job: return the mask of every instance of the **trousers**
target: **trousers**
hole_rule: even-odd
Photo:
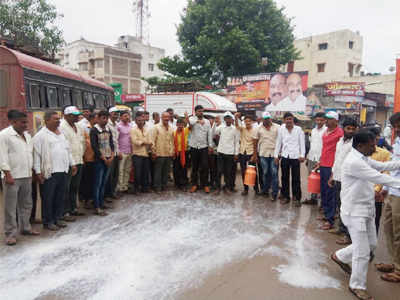
[[[71,167],[67,176],[67,184],[66,184],[64,200],[65,201],[64,208],[64,213],[71,213],[77,210],[77,198],[79,190],[82,174],[83,165],[81,163],[80,165],[76,165],[77,169],[77,172],[73,177]]]
[[[109,166],[110,171],[106,186],[105,192],[105,196],[108,197],[114,197],[116,194],[116,190],[118,182],[119,174],[119,162],[118,157],[115,157],[110,167]]]
[[[192,165],[192,174],[191,179],[193,187],[194,186],[199,186],[199,172],[200,174],[200,187],[205,187],[209,185],[208,180],[208,147],[200,149],[191,148],[190,152]]]
[[[334,187],[329,187],[328,181],[332,173],[332,167],[320,167],[320,177],[321,199],[321,203],[324,213],[325,217],[330,224],[334,224],[334,216],[335,218],[337,204],[336,203],[336,191]]]
[[[177,155],[173,162],[173,166],[174,182],[176,187],[181,188],[185,187],[186,186],[188,182],[187,173],[187,163],[185,163],[185,166],[182,166],[180,159],[180,155]],[[187,153],[185,153],[186,159],[187,157]],[[188,161],[187,159],[184,161]]]
[[[95,177],[93,189],[94,205],[95,208],[102,208],[104,205],[105,188],[109,174],[109,169],[103,161],[96,161],[94,167],[95,173]]]
[[[5,213],[4,224],[5,233],[6,237],[10,237],[15,238],[18,232],[17,217],[18,212],[18,223],[22,231],[23,230],[31,230],[30,220],[29,222],[32,208],[32,197],[31,193],[32,187],[32,178],[22,178],[20,179],[14,179],[14,185],[9,185],[5,183],[5,180],[3,180],[4,195],[4,209]]]
[[[122,154],[122,158],[119,162],[119,170],[118,185],[117,189],[122,192],[127,191],[129,187],[129,182],[130,174],[132,166],[132,161],[131,154]]]
[[[293,196],[297,201],[301,201],[301,196],[300,161],[297,159],[283,158],[281,160],[281,165],[282,177],[281,175],[282,188],[281,193],[286,199],[290,199],[290,187],[289,189],[290,176],[291,174],[292,192]]]
[[[154,190],[159,191],[166,188],[168,181],[168,176],[170,172],[172,158],[170,157],[157,157],[155,161],[154,162]]]
[[[262,166],[263,190],[262,188],[262,192],[265,194],[270,191],[269,190],[272,186],[272,196],[275,197],[278,195],[279,189],[278,168],[274,161],[274,157],[260,157],[260,162]]]
[[[337,251],[336,254],[339,260],[352,266],[352,272],[349,285],[352,289],[366,289],[368,268],[370,256],[370,252],[375,250],[377,245],[377,238],[374,218],[370,217],[358,217],[341,214],[341,218],[348,229],[352,242],[352,244]]]
[[[61,219],[64,211],[64,199],[65,193],[61,193],[60,191],[64,191],[66,188],[68,177],[67,173],[60,172],[58,173],[53,173],[50,178],[46,179],[41,186],[42,205],[43,225],[49,225],[55,223]]]
[[[385,204],[384,213],[383,226],[385,234],[387,247],[389,252],[391,256],[397,272],[400,272],[400,197],[389,195],[389,196]]]
[[[134,173],[134,182],[135,190],[138,191],[141,189],[143,191],[147,191],[149,188],[150,182],[149,184],[150,174],[150,159],[149,157],[133,155]]]
[[[232,174],[232,170],[235,162],[234,161],[234,155],[230,155],[221,153],[218,153],[218,160],[217,158],[218,166],[218,173],[217,188],[220,189],[221,187],[222,174],[224,177],[225,185],[229,190],[233,190],[234,186],[234,182]]]

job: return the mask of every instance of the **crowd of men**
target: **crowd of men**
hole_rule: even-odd
[[[274,122],[267,111],[256,121],[251,117],[227,112],[221,117],[205,117],[203,107],[198,105],[193,116],[175,117],[173,109],[151,115],[143,110],[137,111],[132,121],[130,111],[120,111],[115,107],[96,112],[87,108],[81,112],[74,106],[65,106],[61,115],[54,111],[46,111],[44,115],[45,124],[32,138],[28,133],[28,119],[24,112],[13,110],[8,111],[10,126],[0,132],[0,166],[3,176],[3,189],[6,245],[16,245],[18,231],[25,235],[40,235],[31,227],[36,211],[36,193],[40,192],[43,229],[57,231],[85,214],[81,208],[92,209],[97,216],[107,216],[114,200],[118,199],[125,193],[137,194],[153,192],[160,194],[168,188],[169,181],[173,180],[176,189],[193,193],[200,191],[216,194],[223,192],[230,196],[243,184],[242,196],[248,195],[250,187],[244,184],[246,170],[249,164],[256,166],[257,174],[254,193],[261,196],[285,205],[292,201],[294,206],[301,206],[301,164],[305,162],[310,173],[319,170],[321,181],[321,194],[310,194],[302,204],[320,205],[322,229],[342,236],[336,243],[348,246],[330,256],[342,269],[351,274],[350,289],[359,299],[371,299],[366,290],[366,276],[369,262],[377,245],[377,236],[381,215],[384,215],[383,226],[393,264],[376,264],[378,270],[384,272],[381,279],[400,283],[400,114],[394,114],[390,120],[397,137],[392,147],[381,140],[379,127],[360,129],[355,119],[347,118],[339,125],[339,116],[336,112],[318,113],[314,116],[315,127],[307,137],[291,112],[284,113],[282,125]],[[237,182],[236,177],[238,163],[243,183]],[[393,171],[390,176],[383,171]],[[387,148],[375,147],[376,143]],[[281,174],[280,182],[278,176],[279,167]]]

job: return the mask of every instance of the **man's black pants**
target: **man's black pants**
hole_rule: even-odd
[[[173,171],[175,186],[179,188],[182,188],[186,186],[188,182],[187,173],[187,157],[188,157],[187,153],[185,153],[185,157],[186,157],[184,166],[182,166],[180,156],[180,154],[174,159],[173,164]]]
[[[141,191],[143,192],[148,190],[150,185],[149,181],[150,175],[150,158],[148,157],[134,155],[133,157],[134,171],[134,178],[135,178],[134,182],[135,190],[137,191]]]
[[[302,200],[301,199],[301,190],[300,167],[300,161],[297,159],[281,158],[281,167],[282,177],[281,175],[282,187],[281,193],[286,199],[290,199],[290,174],[291,176],[293,197],[298,201]]]
[[[192,171],[192,175],[191,179],[193,187],[194,186],[198,186],[201,188],[203,188],[209,185],[208,180],[208,147],[200,149],[196,149],[192,148],[191,151]],[[199,172],[200,174],[200,186],[198,180],[199,178]]]
[[[220,189],[221,187],[221,182],[222,174],[224,177],[225,185],[227,189],[232,190],[233,190],[234,186],[234,183],[232,174],[232,170],[234,166],[235,162],[234,159],[234,155],[229,155],[221,153],[218,153],[218,173],[217,188]]]

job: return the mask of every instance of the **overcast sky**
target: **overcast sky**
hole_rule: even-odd
[[[400,53],[400,20],[398,16],[400,9],[400,0],[337,0],[333,1],[311,0],[276,0],[278,6],[286,6],[286,15],[294,19],[291,24],[295,25],[295,37],[299,38],[346,28],[360,32],[364,39],[364,57],[363,62],[365,71],[387,73],[390,66],[395,66],[394,61],[396,54]],[[88,40],[109,44],[114,44],[119,36],[125,34],[136,35],[136,22],[132,4],[133,0],[48,0],[57,6],[59,13],[65,14],[60,23],[67,43],[83,37]],[[180,21],[180,15],[188,0],[149,0],[150,11],[149,28],[150,43],[155,46],[165,48],[168,55],[178,54],[181,50],[176,37],[176,26]]]

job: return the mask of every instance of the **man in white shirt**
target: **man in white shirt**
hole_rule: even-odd
[[[89,130],[87,130],[90,125],[89,117],[94,111],[94,107],[93,105],[89,107],[84,107],[82,111],[82,115],[83,117],[79,122],[78,120],[77,125],[84,129],[88,134],[89,132]]]
[[[3,182],[4,192],[4,207],[5,211],[4,226],[6,239],[5,243],[10,246],[17,244],[17,234],[19,225],[22,235],[38,235],[40,234],[32,229],[29,221],[32,207],[32,201],[31,194],[32,186],[33,148],[30,135],[26,132],[28,123],[26,114],[19,111],[14,111],[8,115],[12,125],[0,132],[0,169],[4,174]],[[17,212],[18,214],[18,225],[17,224]]]
[[[340,194],[341,192],[341,174],[343,166],[344,161],[352,149],[353,137],[357,129],[358,125],[356,121],[352,118],[348,118],[342,123],[344,134],[340,139],[336,146],[335,158],[330,179],[328,181],[328,185],[331,187],[335,187],[336,193],[336,199],[337,209],[340,210],[341,202]],[[338,229],[334,228],[329,231],[330,233],[339,234],[344,234],[343,238],[336,241],[339,245],[346,245],[351,243],[350,236],[346,227],[342,221],[339,217],[339,222]]]
[[[39,182],[41,185],[42,207],[43,225],[45,229],[55,231],[67,226],[62,220],[64,211],[64,203],[65,191],[68,179],[68,173],[71,168],[71,176],[76,175],[77,169],[73,160],[69,143],[59,129],[60,123],[60,118],[56,111],[47,111],[44,116],[45,126],[34,136],[33,141],[34,153],[33,160],[34,170]]]
[[[72,176],[72,170],[69,171],[68,176],[66,190],[64,212],[64,221],[71,222],[75,221],[74,216],[82,216],[86,214],[77,210],[77,198],[82,175],[83,163],[83,155],[85,151],[86,145],[84,131],[81,127],[76,125],[79,119],[79,117],[82,113],[74,106],[68,106],[64,108],[63,113],[64,118],[60,124],[60,130],[67,140],[69,144],[74,166],[76,166],[77,170],[76,174]]]
[[[319,162],[321,154],[322,148],[322,137],[327,128],[326,128],[325,124],[326,120],[325,117],[325,113],[320,112],[315,115],[314,120],[316,124],[316,127],[312,129],[311,133],[310,144],[310,150],[307,157],[307,165],[309,174],[315,169]],[[318,194],[311,194],[311,198],[304,201],[303,204],[316,205],[318,204],[317,199]]]
[[[340,212],[343,222],[348,228],[352,241],[351,245],[337,251],[331,255],[331,259],[335,262],[346,272],[351,274],[349,286],[350,291],[360,299],[372,299],[367,292],[367,275],[370,256],[370,252],[375,250],[377,243],[377,237],[375,223],[375,199],[374,184],[381,184],[396,188],[400,188],[400,179],[395,178],[379,172],[400,169],[400,161],[389,162],[383,163],[367,158],[375,152],[375,137],[369,130],[361,130],[353,136],[353,148],[346,158],[343,164],[341,176],[342,187],[341,194],[341,208]]]
[[[293,198],[295,206],[301,206],[301,186],[300,163],[304,162],[305,158],[305,138],[304,133],[299,126],[294,125],[294,117],[292,113],[286,112],[283,117],[285,125],[280,127],[278,134],[274,155],[276,164],[279,165],[279,159],[281,159],[281,163],[282,175],[281,179],[282,185],[281,193],[282,197],[281,203],[286,204],[290,202],[290,190],[289,186],[290,174],[291,176]]]
[[[224,115],[225,126],[220,126],[216,129],[215,134],[220,137],[218,139],[219,141],[217,150],[218,154],[217,162],[218,168],[218,173],[217,188],[215,194],[219,194],[221,189],[221,180],[222,174],[224,175],[225,187],[225,192],[230,195],[234,190],[234,180],[232,172],[235,163],[238,159],[239,149],[240,133],[233,124],[233,117],[232,113],[228,111]]]
[[[192,193],[197,191],[198,187],[203,188],[206,193],[210,193],[208,178],[208,154],[212,152],[212,145],[213,147],[211,125],[209,120],[205,119],[203,115],[204,108],[200,105],[195,107],[195,116],[191,116],[189,119],[189,126],[191,133],[189,142],[191,159],[192,161],[192,173],[191,175],[192,187],[190,191]],[[199,183],[199,172],[200,174],[200,186]]]

